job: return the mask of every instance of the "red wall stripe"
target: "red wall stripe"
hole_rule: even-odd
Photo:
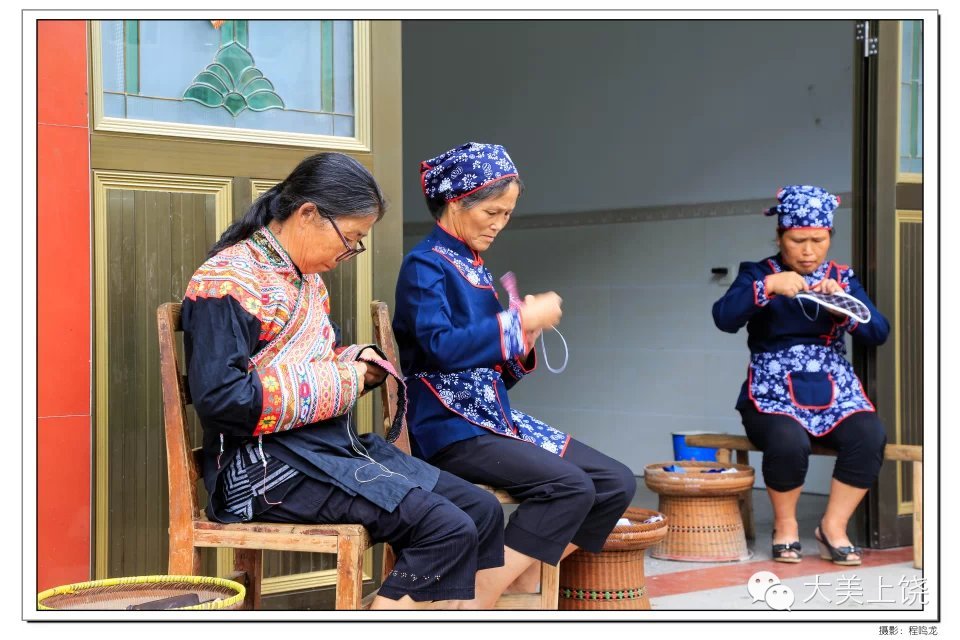
[[[37,27],[38,205],[38,290],[37,294],[38,352],[37,500],[38,590],[91,578],[91,472],[92,468],[91,367],[91,253],[90,162],[87,81],[87,27],[85,21],[40,20]]]

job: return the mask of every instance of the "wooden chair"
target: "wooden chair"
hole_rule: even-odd
[[[558,609],[559,589],[559,565],[541,564],[541,593],[502,595],[495,604],[495,609],[528,610],[534,609],[553,610]],[[397,372],[402,376],[389,313],[386,303],[374,300],[371,306],[375,340]],[[381,387],[384,429],[388,429],[393,423],[397,409],[397,382],[390,376]],[[496,495],[501,504],[519,504],[516,500],[505,491],[485,485],[476,485]],[[393,444],[408,454],[411,452],[406,422],[404,417],[400,436]],[[393,557],[387,546],[384,555],[383,575],[386,576],[393,567]]]
[[[886,444],[884,454],[884,460],[911,462],[913,470],[913,530],[914,568],[922,568],[922,541],[923,537],[922,514],[922,470],[923,448],[919,445]],[[687,446],[717,449],[717,461],[726,464],[731,463],[731,452],[736,450],[736,463],[741,464],[748,464],[748,451],[758,451],[746,436],[727,434],[701,434],[685,436],[685,442]],[[740,505],[742,518],[749,537],[754,538],[754,525],[751,488],[742,495]],[[837,451],[814,443],[810,454],[836,457]]]
[[[200,575],[200,548],[234,548],[235,567],[247,586],[243,609],[260,609],[263,550],[294,551],[337,554],[336,610],[362,609],[362,554],[373,544],[368,533],[360,524],[329,525],[325,524],[280,524],[261,522],[225,524],[209,521],[199,507],[197,486],[201,467],[201,450],[191,447],[185,408],[191,401],[186,377],[183,373],[176,346],[175,333],[181,329],[180,303],[164,303],[157,310],[166,444],[169,498],[169,552],[168,573],[172,575]]]

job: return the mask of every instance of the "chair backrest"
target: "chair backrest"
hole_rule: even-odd
[[[197,489],[200,465],[200,449],[194,450],[191,445],[189,426],[186,417],[186,406],[191,403],[187,378],[183,373],[177,348],[176,333],[182,331],[181,318],[181,304],[169,302],[159,306],[157,312],[158,331],[167,460],[170,530],[171,538],[177,532],[189,531],[194,520],[198,519],[200,514]]]
[[[402,379],[403,375],[399,362],[388,307],[384,302],[375,300],[370,303],[375,343],[383,352],[398,374]],[[397,394],[398,382],[388,375],[386,382],[381,387],[381,396],[383,408],[384,434],[394,422],[397,411]],[[411,452],[405,415],[402,419],[402,429],[400,435],[393,444],[409,455]]]

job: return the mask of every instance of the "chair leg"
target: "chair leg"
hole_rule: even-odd
[[[263,552],[259,549],[234,549],[234,565],[236,570],[245,573],[247,577],[246,594],[242,610],[259,610],[261,606],[262,568],[262,560]]]
[[[396,563],[396,556],[390,545],[384,542],[383,551],[383,557],[381,583],[387,578],[394,567]]]
[[[362,566],[364,549],[359,536],[341,535],[338,539],[337,580],[335,606],[336,610],[360,610],[362,606]]]
[[[200,549],[193,546],[192,540],[178,540],[172,536],[169,541],[168,562],[168,575],[188,575],[193,576],[200,575],[201,571]]]
[[[559,564],[553,565],[541,562],[541,610],[557,610],[559,597]]]

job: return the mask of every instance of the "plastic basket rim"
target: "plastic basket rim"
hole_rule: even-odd
[[[218,610],[227,609],[244,600],[246,593],[244,585],[232,580],[217,577],[178,575],[153,575],[149,576],[136,576],[117,578],[112,578],[68,584],[48,589],[38,594],[37,599],[38,610],[47,610],[51,611],[62,610],[44,605],[43,601],[54,596],[71,594],[80,591],[104,587],[127,585],[145,585],[161,583],[178,582],[197,585],[208,585],[228,588],[234,590],[235,594],[229,598],[215,602],[210,602],[178,608],[175,610]]]

